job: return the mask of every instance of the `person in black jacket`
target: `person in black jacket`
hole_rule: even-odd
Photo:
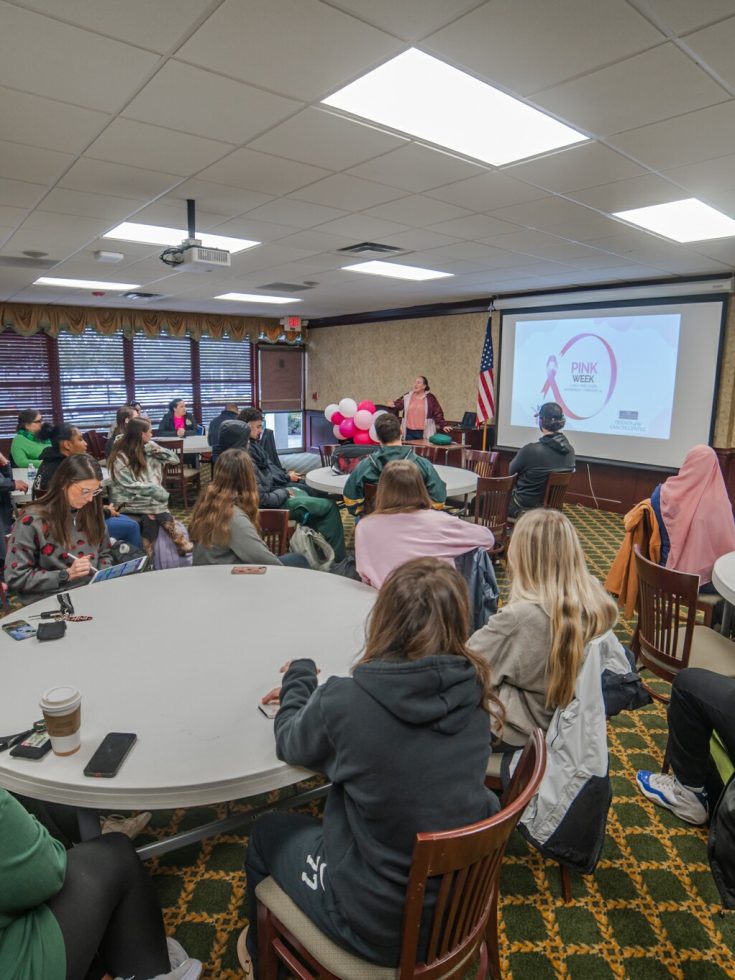
[[[195,435],[197,431],[197,424],[191,414],[187,412],[187,406],[185,400],[181,398],[174,398],[169,404],[168,409],[159,424],[158,435],[163,436],[184,438],[186,436]]]
[[[239,406],[235,403],[231,402],[225,405],[223,411],[210,422],[207,432],[207,437],[209,444],[212,448],[212,464],[215,463],[221,451],[219,445],[219,436],[221,425],[225,422],[238,419]]]
[[[497,798],[483,784],[490,750],[490,715],[501,710],[492,695],[489,665],[468,649],[468,599],[463,579],[447,562],[424,557],[402,565],[384,583],[368,622],[365,651],[349,677],[332,677],[318,687],[317,668],[311,659],[298,659],[287,665],[282,688],[265,695],[263,702],[281,699],[275,722],[276,751],[280,760],[326,774],[331,783],[323,821],[302,814],[273,812],[261,816],[252,827],[246,861],[250,927],[240,938],[237,949],[246,971],[257,956],[255,888],[269,874],[311,920],[338,945],[373,963],[396,967],[399,958],[402,915],[416,833],[454,829],[492,816],[500,808]],[[428,885],[418,952],[425,951],[436,892]]]
[[[13,523],[13,513],[12,494],[15,490],[26,492],[29,488],[25,481],[14,479],[11,462],[0,452],[0,581],[3,581],[3,573],[6,550],[5,538]]]
[[[562,409],[556,402],[542,404],[538,412],[538,422],[542,435],[538,441],[527,444],[521,448],[509,465],[509,475],[518,474],[518,478],[509,510],[510,517],[518,517],[523,511],[542,506],[545,492],[546,479],[551,472],[575,471],[575,454],[573,448],[561,430],[567,422]]]

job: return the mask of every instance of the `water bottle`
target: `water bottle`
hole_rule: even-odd
[[[29,460],[27,471],[27,481],[29,488],[32,488],[36,478],[37,473],[37,469],[35,461]]]

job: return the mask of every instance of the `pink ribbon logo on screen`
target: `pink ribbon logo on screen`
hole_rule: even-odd
[[[558,375],[560,370],[559,361],[554,353],[548,357],[546,365],[547,377],[541,391],[545,400],[555,400],[561,407],[567,417],[576,420],[584,420],[595,416],[607,405],[614,391],[617,378],[617,363],[613,349],[603,337],[592,333],[581,333],[568,340],[560,352],[559,356],[565,369],[568,367],[570,371],[568,385],[563,382],[566,395],[560,390]],[[592,412],[581,414],[582,408],[577,411],[568,403],[579,398],[579,392],[586,394],[597,389],[597,379],[600,373],[598,360],[592,359],[564,362],[565,355],[583,340],[598,340],[608,360],[609,382],[604,401]]]

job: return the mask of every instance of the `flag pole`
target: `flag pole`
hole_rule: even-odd
[[[486,419],[482,424],[482,451],[484,452],[486,451],[488,423]]]

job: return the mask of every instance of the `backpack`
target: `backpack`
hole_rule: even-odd
[[[335,557],[334,550],[324,536],[310,527],[303,525],[297,525],[290,539],[289,551],[303,555],[307,560],[311,568],[315,570],[329,571],[334,563]]]
[[[153,568],[157,570],[192,566],[193,560],[193,551],[186,555],[180,555],[171,538],[161,526],[155,541]],[[185,527],[180,522],[175,522],[178,530],[182,532],[184,536],[188,537]]]
[[[331,463],[332,471],[340,475],[349,474],[353,471],[366,456],[370,455],[382,447],[378,445],[359,445],[347,444],[345,445],[340,445],[332,452]]]
[[[708,841],[708,856],[713,877],[721,897],[723,907],[731,910],[735,909],[735,774],[728,782],[719,799],[711,818]]]

